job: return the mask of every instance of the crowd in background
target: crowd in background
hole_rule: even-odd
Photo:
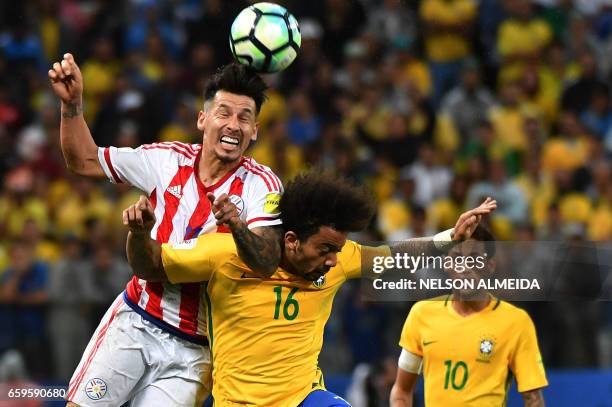
[[[488,195],[497,199],[499,208],[488,225],[500,240],[581,240],[606,242],[612,240],[612,110],[610,105],[612,69],[612,0],[325,0],[310,2],[280,1],[299,19],[303,42],[297,60],[283,73],[264,77],[272,89],[259,117],[259,138],[247,153],[273,169],[285,182],[305,167],[316,165],[344,174],[370,186],[378,203],[378,215],[366,238],[373,240],[396,240],[431,234],[453,226],[458,215]],[[33,0],[1,3],[0,14],[0,352],[18,348],[31,375],[37,379],[67,381],[103,312],[131,275],[124,256],[125,230],[121,223],[121,211],[138,198],[137,190],[71,175],[65,167],[59,144],[59,101],[52,95],[46,75],[51,63],[72,51],[84,77],[84,115],[98,145],[135,146],[160,140],[199,143],[203,135],[196,129],[196,117],[203,104],[202,93],[206,80],[220,66],[231,61],[227,37],[232,20],[248,2],[213,0],[142,0],[120,1]],[[374,387],[384,388],[392,383],[399,333],[410,304],[382,304],[362,302],[357,283],[340,292],[327,330],[321,361],[326,373],[348,373],[359,363],[371,364],[379,373]],[[564,303],[527,304],[538,327],[545,364],[550,367],[609,367],[612,324],[608,302]]]

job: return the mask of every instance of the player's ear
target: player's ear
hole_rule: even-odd
[[[285,246],[289,251],[295,251],[299,245],[299,241],[298,237],[296,233],[292,231],[287,231],[284,236],[284,240]]]
[[[204,111],[200,110],[198,116],[197,122],[197,126],[198,130],[203,131],[204,131],[204,126],[206,118],[206,114]]]
[[[259,122],[256,122],[254,126],[254,131],[252,136],[251,137],[251,141],[256,141],[257,139],[259,126]]]

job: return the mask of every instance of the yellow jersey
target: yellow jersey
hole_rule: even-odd
[[[451,296],[416,303],[411,309],[402,331],[399,345],[407,351],[422,356],[426,406],[479,406],[505,406],[508,392],[513,376],[517,379],[519,393],[540,388],[548,385],[537,342],[535,328],[529,316],[525,311],[506,302],[493,298],[488,306],[480,312],[464,317],[457,313],[452,306]]]
[[[312,390],[325,388],[318,367],[318,357],[322,346],[324,327],[330,315],[335,294],[346,279],[360,277],[362,246],[349,240],[337,256],[337,265],[317,281],[306,281],[279,268],[270,278],[259,278],[239,258],[232,235],[212,233],[200,236],[197,240],[171,245],[162,245],[162,260],[166,274],[172,283],[208,281],[205,294],[208,305],[209,338],[213,361],[213,396],[217,407],[240,405],[274,407],[296,407]]]

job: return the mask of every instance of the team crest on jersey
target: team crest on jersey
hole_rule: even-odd
[[[241,215],[244,209],[244,202],[240,196],[236,195],[230,195],[229,198],[230,202],[231,202],[236,206],[238,211],[238,215]]]
[[[107,392],[107,385],[105,381],[99,378],[93,378],[86,383],[85,390],[86,395],[91,399],[95,401],[99,400],[103,398]]]
[[[495,338],[487,336],[482,338],[479,343],[479,352],[478,356],[477,361],[485,363],[489,363],[495,349],[496,342]]]
[[[317,288],[322,288],[324,285],[326,281],[325,275],[324,275],[320,277],[315,281],[314,280],[313,285]]]

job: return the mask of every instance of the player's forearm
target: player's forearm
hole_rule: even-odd
[[[391,391],[389,402],[390,402],[390,407],[413,407],[413,396],[412,392],[406,392],[396,385],[394,385]]]
[[[98,160],[98,148],[83,117],[82,101],[80,99],[67,103],[62,103],[61,110],[60,139],[62,152],[68,169],[80,175],[91,176],[104,176]]]
[[[280,261],[281,252],[280,243],[280,228],[276,227],[266,227],[258,228],[256,233],[248,229],[246,222],[242,222],[232,228],[232,234],[240,257],[249,268],[259,274],[265,277],[271,276],[277,268]]]
[[[540,389],[529,391],[521,393],[523,398],[525,407],[544,407],[545,405],[544,399],[542,393]]]
[[[403,241],[393,243],[389,245],[392,255],[405,253],[416,256],[422,255],[436,255],[445,254],[457,243],[451,239],[453,239],[453,229],[450,229],[437,234],[435,236],[410,239]]]
[[[128,261],[134,273],[138,278],[149,281],[166,281],[167,279],[163,267],[161,259],[161,247],[160,243],[150,238],[148,234],[139,234],[131,232],[128,233],[127,246],[127,255]]]

